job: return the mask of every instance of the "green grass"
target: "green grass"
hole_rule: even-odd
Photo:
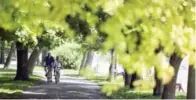
[[[42,66],[35,66],[34,69],[34,71],[44,71],[44,67]]]
[[[124,88],[121,89],[117,92],[113,93],[110,97],[109,95],[108,98],[115,99],[159,99],[162,97],[158,96],[154,96],[153,97],[152,92],[148,91],[150,92],[138,92],[132,89]],[[176,94],[176,99],[185,99],[185,94],[179,93]]]
[[[68,76],[79,76],[79,71],[78,70],[70,69],[63,69],[62,72],[63,70],[63,75]]]
[[[110,99],[159,99],[162,97],[157,96],[153,96],[152,93],[152,91],[144,92],[140,92],[136,91],[133,89],[126,88],[122,88],[116,92],[112,93],[112,95],[110,96],[106,96]],[[102,86],[103,85],[107,83],[108,83],[107,78],[107,76],[97,76],[93,79],[89,79],[89,81],[95,82]],[[184,99],[186,98],[184,93],[177,92],[176,97],[178,99]],[[106,95],[104,92],[103,95]]]
[[[96,83],[102,86],[103,85],[107,83],[108,81],[107,82],[108,77],[106,76],[96,76],[92,79],[88,79],[88,80]]]
[[[4,99],[19,98],[19,97],[23,92],[24,89],[32,86],[38,83],[39,82],[41,82],[43,78],[38,76],[32,75],[30,76],[30,80],[28,81],[13,81],[13,79],[15,76],[16,71],[13,69],[8,69],[6,70],[0,69],[0,98]]]

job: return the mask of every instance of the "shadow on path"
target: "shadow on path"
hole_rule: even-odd
[[[104,99],[105,97],[101,95],[100,91],[99,93],[99,88],[98,84],[90,82],[86,80],[75,77],[66,76],[62,76],[60,80],[61,81],[59,84],[51,83],[46,83],[46,82],[40,85],[34,86],[25,90],[24,91],[23,95],[19,98],[24,99]],[[43,72],[42,74],[39,72],[41,75],[43,75]]]

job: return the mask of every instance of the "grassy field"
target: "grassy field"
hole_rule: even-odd
[[[110,99],[159,99],[162,97],[156,96],[151,95],[153,94],[152,91],[146,92],[142,92],[136,91],[133,89],[126,88],[122,88],[116,92],[113,92],[112,95],[108,96],[106,96]],[[107,78],[106,76],[97,76],[93,79],[90,79],[90,81],[95,82],[102,86],[107,83],[108,83]],[[176,98],[179,99],[185,99],[185,94],[180,92],[177,92],[176,94]],[[107,94],[102,93],[105,95]]]
[[[63,75],[70,76],[79,76],[79,71],[78,70],[70,69],[63,69],[62,72],[63,70]]]
[[[6,70],[0,69],[0,98],[3,99],[19,98],[19,97],[23,92],[24,89],[32,86],[42,81],[43,78],[38,76],[32,75],[30,76],[31,80],[29,81],[13,81],[13,79],[15,75],[16,71],[13,69],[8,69]]]
[[[153,97],[152,92],[138,92],[132,89],[124,88],[121,89],[117,92],[113,93],[110,97],[109,95],[109,98],[114,99],[159,99],[162,97],[158,96],[154,96]],[[176,99],[185,99],[185,94],[181,93],[177,93],[176,95]]]
[[[34,69],[34,71],[44,71],[44,67],[40,66],[35,66]]]

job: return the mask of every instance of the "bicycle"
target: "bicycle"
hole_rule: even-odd
[[[45,75],[47,79],[47,83],[53,82],[52,81],[52,68],[50,67],[45,67],[45,69],[46,75]]]

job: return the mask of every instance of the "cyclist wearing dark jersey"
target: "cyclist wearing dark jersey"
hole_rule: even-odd
[[[46,75],[45,75],[47,78],[48,82],[52,82],[52,72],[54,61],[54,59],[51,55],[51,53],[47,53],[49,54],[44,58],[44,69],[46,73]]]

